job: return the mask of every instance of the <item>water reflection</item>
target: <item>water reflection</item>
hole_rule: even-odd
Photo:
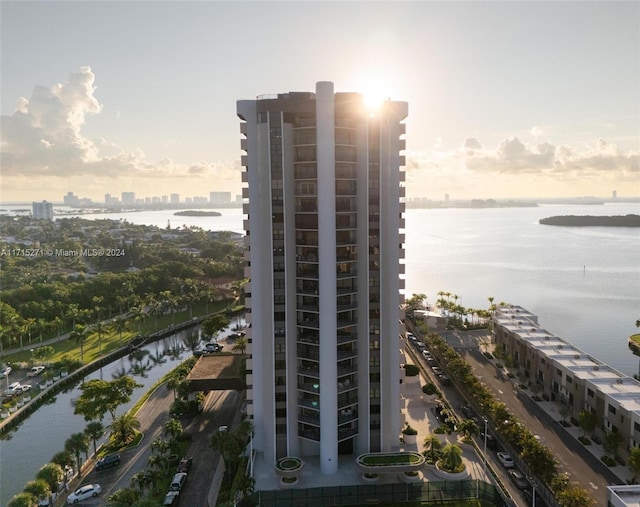
[[[21,492],[26,482],[33,479],[40,468],[52,458],[54,454],[62,450],[65,442],[71,434],[83,431],[87,424],[83,417],[73,413],[73,401],[79,397],[81,392],[76,385],[51,398],[17,428],[0,441],[0,505],[5,505],[16,494]],[[126,375],[132,375],[143,386],[134,390],[131,402],[118,408],[119,415],[127,410],[154,384],[167,373],[190,356],[193,337],[191,332],[184,332],[144,346],[87,376],[84,380],[101,379],[113,379]]]

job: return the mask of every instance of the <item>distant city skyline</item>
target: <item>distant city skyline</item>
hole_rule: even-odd
[[[239,137],[234,108],[237,99],[254,99],[260,92],[311,89],[316,81],[333,80],[337,92],[355,90],[410,103],[406,140],[406,196],[441,200],[446,193],[453,199],[608,196],[615,190],[619,198],[640,196],[640,33],[640,3],[636,2],[122,2],[0,2],[2,55],[0,59],[1,153],[0,202],[58,201],[69,189],[82,189],[82,195],[100,202],[107,187],[113,196],[132,189],[147,195],[202,195],[202,187],[241,194]]]

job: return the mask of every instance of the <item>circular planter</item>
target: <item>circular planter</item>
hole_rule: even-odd
[[[295,478],[301,473],[304,466],[304,462],[302,459],[295,457],[285,457],[278,460],[275,465],[276,473],[282,478]]]
[[[4,418],[2,419],[9,417],[10,414],[8,410],[4,410],[0,412],[0,418]]]
[[[292,488],[296,487],[299,481],[297,477],[281,477],[279,483],[279,487],[283,489]]]
[[[16,405],[18,408],[23,407],[25,403],[24,400],[25,399],[20,399],[16,404]]]
[[[439,477],[446,480],[461,480],[466,478],[470,475],[465,465],[465,467],[463,471],[457,473],[453,473],[447,472],[443,470],[439,467],[437,462],[435,466],[435,474]]]
[[[421,477],[419,473],[415,472],[405,472],[398,474],[399,478],[402,482],[408,483],[417,482],[421,481]]]
[[[407,434],[403,433],[403,439],[405,444],[416,444],[417,440],[417,434]]]
[[[17,406],[13,406],[9,408],[9,413],[13,413],[17,412],[17,408],[18,408]]]
[[[364,473],[362,475],[362,480],[365,482],[370,483],[374,483],[378,482],[380,478],[378,474]]]

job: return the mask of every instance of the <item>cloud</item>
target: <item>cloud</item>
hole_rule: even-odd
[[[564,173],[589,174],[595,176],[603,171],[618,173],[620,177],[628,177],[640,171],[640,153],[631,151],[625,152],[601,139],[592,146],[580,148],[564,145],[554,145],[546,141],[527,145],[515,136],[501,141],[495,149],[485,149],[473,138],[465,140],[462,149],[453,155],[461,157],[466,168],[471,171],[483,173],[536,173],[548,176],[559,175]]]
[[[95,76],[90,67],[81,67],[77,73],[72,73],[65,84],[57,84],[50,87],[35,86],[30,98],[20,97],[17,101],[15,112],[11,115],[3,115],[1,119],[2,138],[0,156],[3,178],[21,180],[32,177],[42,178],[48,176],[62,178],[84,177],[101,178],[191,178],[214,177],[227,180],[234,167],[233,178],[238,179],[239,165],[227,162],[217,164],[201,161],[191,165],[183,164],[167,159],[151,162],[142,150],[125,151],[113,143],[103,138],[88,139],[82,130],[88,117],[102,113],[103,107],[95,95]],[[120,111],[116,111],[116,117],[120,118]]]

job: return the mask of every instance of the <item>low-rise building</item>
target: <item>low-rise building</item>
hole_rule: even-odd
[[[509,305],[497,307],[493,320],[493,331],[497,355],[504,358],[505,362],[516,369],[521,380],[545,398],[569,406],[571,417],[578,418],[581,411],[586,410],[596,414],[596,426],[595,435],[602,439],[609,432],[620,433],[623,438],[617,454],[623,457],[628,454],[630,449],[640,446],[640,382],[614,369],[539,326],[537,317],[523,308]]]

